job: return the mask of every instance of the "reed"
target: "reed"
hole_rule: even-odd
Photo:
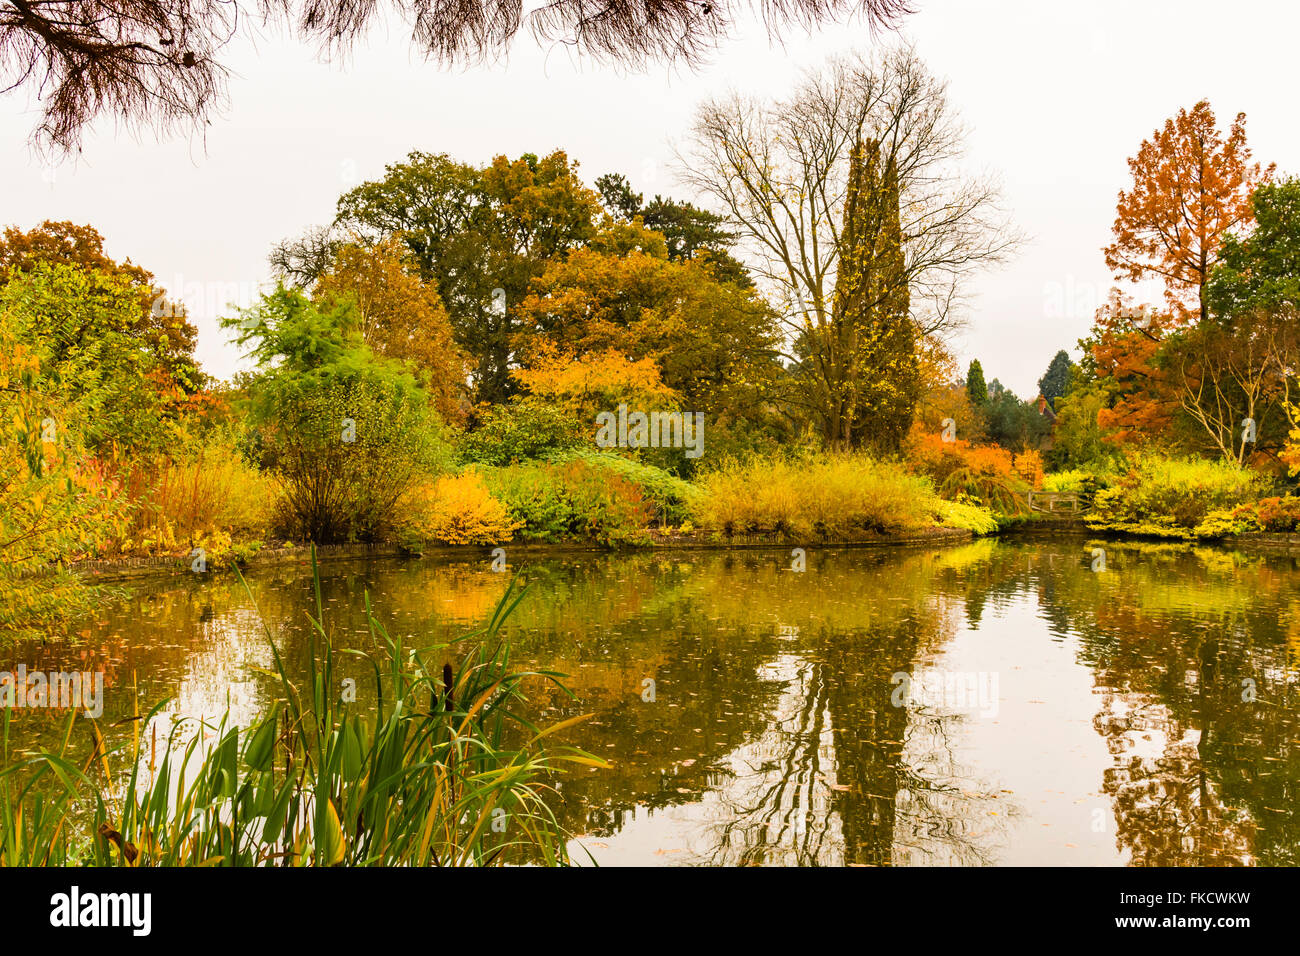
[[[368,622],[380,654],[335,649],[326,630],[313,552],[316,610],[312,618],[307,674],[293,680],[268,630],[277,698],[264,716],[247,728],[229,727],[225,719],[194,734],[194,721],[178,721],[161,741],[141,728],[154,728],[165,701],[143,717],[131,717],[131,742],[114,752],[94,720],[70,715],[60,750],[10,762],[8,712],[3,717],[4,770],[0,770],[0,866],[118,866],[453,866],[516,863],[568,865],[567,838],[545,799],[550,777],[570,764],[604,767],[604,761],[573,747],[549,747],[547,739],[585,716],[538,728],[525,715],[525,683],[541,680],[563,687],[558,673],[513,670],[503,627],[524,594],[512,581],[485,626],[453,643],[465,646],[458,665],[452,665],[450,643],[415,649],[388,634],[366,601]],[[340,699],[337,663],[341,654],[361,655],[371,666],[375,707],[368,712]],[[90,723],[93,744],[84,760],[70,759],[73,726],[78,719]]]

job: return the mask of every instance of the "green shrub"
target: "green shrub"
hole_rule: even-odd
[[[521,536],[530,539],[551,542],[561,541],[571,534],[574,518],[572,505],[561,482],[556,479],[554,467],[540,463],[530,462],[497,469],[485,469],[485,476],[494,497],[504,502],[513,519],[522,523]]]
[[[514,520],[522,524],[521,537],[554,543],[569,540],[594,541],[610,546],[643,542],[655,509],[638,485],[606,468],[589,464],[579,459],[563,463],[527,462],[484,471],[493,496],[504,502]]]
[[[478,414],[478,426],[461,437],[457,451],[457,461],[461,464],[477,464],[494,467],[503,467],[513,463],[542,458],[548,454],[578,447],[584,442],[582,425],[558,408],[534,401],[525,400],[514,404],[487,407]]]
[[[221,320],[225,327],[238,330],[238,340],[262,366],[249,383],[252,420],[258,431],[256,446],[263,465],[282,481],[273,527],[281,534],[323,542],[381,539],[391,533],[399,503],[422,480],[444,468],[449,458],[440,423],[425,392],[404,364],[378,356],[359,338],[359,319],[350,303],[319,306],[297,291],[280,287],[235,317]]]
[[[557,463],[577,461],[598,469],[604,469],[637,485],[654,508],[654,517],[664,524],[677,524],[689,517],[691,505],[700,495],[699,489],[691,483],[661,468],[612,453],[589,450],[577,450],[554,453],[547,459]]]
[[[1268,478],[1229,462],[1219,462],[1196,458],[1185,459],[1169,458],[1147,453],[1133,456],[1111,486],[1096,492],[1092,511],[1085,520],[1094,529],[1179,538],[1193,538],[1198,528],[1211,512],[1229,510],[1253,501],[1269,486]]]

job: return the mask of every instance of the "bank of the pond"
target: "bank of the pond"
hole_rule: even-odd
[[[805,547],[882,548],[961,544],[976,537],[969,530],[939,527],[916,532],[897,534],[865,534],[801,540],[782,533],[768,532],[726,535],[704,531],[690,533],[651,531],[646,543],[624,549],[630,551],[682,549],[691,550],[754,550]],[[67,570],[90,582],[106,583],[193,573],[191,556],[164,555],[160,556],[110,558],[70,562]],[[432,545],[417,552],[392,544],[348,544],[317,546],[320,561],[360,558],[392,559],[455,558],[470,555],[491,559],[494,547],[481,545]],[[993,535],[1004,539],[1042,539],[1084,537],[1102,540],[1155,540],[1175,543],[1179,540],[1090,528],[1081,518],[1051,517],[1010,523]],[[1230,549],[1300,554],[1300,533],[1253,532],[1190,543],[1222,546]],[[571,553],[601,553],[613,550],[593,540],[555,543],[514,541],[503,544],[513,564],[519,556],[543,557]],[[237,563],[243,569],[298,563],[310,565],[311,549],[307,544],[258,551]],[[217,567],[208,573],[228,573],[231,567]]]
[[[691,533],[667,532],[651,529],[647,542],[624,550],[688,549],[711,550],[829,547],[864,548],[909,547],[958,544],[973,539],[970,530],[938,527],[921,531],[894,534],[868,533],[801,540],[776,532],[725,535],[705,530]],[[195,573],[191,555],[163,555],[159,556],[109,558],[70,562],[66,569],[89,582],[104,583]],[[494,547],[482,545],[435,545],[415,551],[392,544],[347,544],[317,546],[318,561],[360,558],[396,559],[401,558],[453,558],[469,556],[493,557]],[[521,556],[543,557],[568,553],[606,553],[613,549],[592,540],[554,543],[513,541],[502,544],[513,564]],[[310,545],[293,546],[260,550],[238,561],[241,570],[296,563],[311,564]],[[229,572],[230,566],[209,568],[206,573]]]

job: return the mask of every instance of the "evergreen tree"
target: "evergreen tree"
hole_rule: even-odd
[[[971,404],[978,408],[985,406],[988,402],[988,389],[981,364],[978,359],[973,359],[969,366],[966,381],[967,394]]]
[[[1055,411],[1057,400],[1066,393],[1069,385],[1072,366],[1073,364],[1065,350],[1059,350],[1051,361],[1045,373],[1038,381],[1038,387],[1041,394]]]
[[[921,387],[915,326],[910,317],[910,299],[902,238],[897,167],[891,158],[882,168],[878,141],[857,144],[851,155],[839,270],[835,293],[835,332],[845,340],[838,351],[845,357],[846,368],[839,402],[838,431],[830,436],[833,444],[839,447],[869,446],[883,452],[895,451],[910,428]]]

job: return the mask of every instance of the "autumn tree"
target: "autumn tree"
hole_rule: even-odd
[[[719,278],[746,286],[753,285],[745,266],[732,255],[737,236],[726,228],[725,217],[689,203],[657,195],[648,203],[644,203],[642,194],[634,192],[626,177],[621,174],[608,174],[597,178],[595,185],[607,210],[619,221],[629,223],[640,221],[646,228],[662,233],[666,240],[669,259],[676,261],[700,258],[709,261]]]
[[[1177,404],[1166,370],[1157,362],[1161,336],[1178,323],[1172,315],[1136,304],[1118,289],[1113,289],[1106,303],[1097,310],[1092,334],[1084,343],[1096,375],[1106,386],[1107,396],[1106,405],[1098,411],[1098,425],[1109,441],[1117,445],[1148,443],[1169,436]]]
[[[339,250],[333,268],[322,277],[314,289],[318,301],[347,300],[353,303],[362,341],[378,356],[413,363],[433,404],[443,421],[458,422],[464,418],[467,363],[454,341],[450,321],[435,287],[424,283],[405,263],[406,249],[397,238],[387,237],[369,248],[351,242]]]
[[[964,380],[958,369],[958,362],[948,346],[937,337],[931,336],[920,341],[917,351],[921,391],[909,441],[913,448],[918,441],[929,441],[934,436],[941,436],[948,419],[952,420],[958,437],[976,443],[986,437],[986,426],[982,406],[974,403],[966,383],[971,379],[970,373]],[[977,359],[971,362],[983,404],[987,402],[982,370]]]
[[[198,331],[188,320],[183,306],[169,300],[163,290],[155,286],[153,273],[129,261],[117,262],[104,252],[102,235],[90,225],[78,225],[68,221],[47,220],[31,230],[23,231],[11,225],[0,236],[0,288],[15,272],[30,273],[40,263],[65,264],[90,272],[122,278],[134,292],[139,304],[132,322],[118,331],[140,340],[162,360],[178,386],[191,391],[201,384],[194,353]]]
[[[1196,314],[1202,322],[1210,316],[1205,288],[1225,234],[1250,222],[1250,195],[1256,184],[1272,174],[1272,164],[1265,170],[1251,161],[1246,139],[1245,113],[1239,113],[1225,136],[1219,129],[1209,103],[1203,99],[1189,110],[1183,109],[1141,144],[1137,154],[1128,161],[1133,180],[1131,188],[1119,193],[1112,243],[1104,248],[1105,260],[1118,278],[1136,282],[1155,277],[1163,281],[1170,310],[1179,323]]]
[[[530,366],[538,349],[550,345],[577,359],[614,351],[634,362],[652,360],[664,385],[679,394],[688,409],[743,419],[763,404],[765,386],[780,372],[777,356],[779,332],[769,306],[748,289],[720,279],[704,261],[670,259],[665,236],[635,223],[606,225],[587,245],[549,263],[518,307],[518,353],[523,366]]]
[[[823,395],[819,408],[831,411],[831,419],[821,422],[834,447],[846,449],[867,445],[884,452],[896,451],[910,427],[920,391],[920,374],[917,353],[918,332],[911,316],[902,237],[897,168],[892,158],[883,162],[880,142],[871,139],[852,148],[841,238],[841,253],[834,297],[832,322],[810,339],[810,357],[831,371],[817,381],[836,380],[841,390],[835,395]],[[842,361],[843,370],[829,368]]]
[[[563,352],[550,342],[542,342],[532,356],[529,366],[515,370],[515,374],[532,397],[555,407],[564,414],[593,428],[598,412],[614,410],[622,403],[639,410],[677,410],[680,406],[680,396],[662,382],[659,370],[652,358],[633,360],[614,348],[581,356]]]
[[[861,361],[847,361],[843,347],[855,338],[847,319],[857,311],[837,307],[837,286],[848,247],[846,217],[852,154],[858,143],[879,143],[876,167],[896,177],[902,266],[893,281],[908,290],[909,310],[919,338],[951,329],[957,322],[963,281],[973,269],[1003,257],[1014,246],[997,206],[997,191],[988,183],[955,173],[963,135],[948,103],[945,88],[908,49],[894,49],[872,60],[857,56],[833,59],[822,71],[809,75],[790,96],[771,102],[738,95],[704,104],[697,115],[690,147],[682,157],[683,178],[724,213],[739,236],[744,259],[764,292],[774,301],[785,331],[786,357],[800,366],[801,381],[788,397],[817,422],[826,441],[839,444],[869,435],[869,425],[843,417],[867,382],[845,380],[846,375],[869,377],[877,371]]]
[[[259,27],[288,26],[329,60],[341,58],[364,42],[371,28],[393,11],[408,28],[414,53],[440,64],[462,64],[501,54],[525,28],[541,43],[561,43],[591,58],[634,64],[658,59],[695,65],[727,35],[737,15],[749,6],[736,0],[601,0],[551,0],[526,10],[524,0],[491,0],[483,3],[449,4],[426,0],[393,0],[386,4],[348,0],[8,0],[0,5],[0,91],[28,88],[40,97],[42,113],[35,135],[38,141],[66,149],[76,147],[86,124],[105,115],[134,127],[153,126],[161,130],[200,124],[225,99],[227,71],[220,58],[224,48],[240,34],[255,34]],[[904,0],[790,0],[761,7],[771,31],[791,22],[814,23],[860,14],[872,26],[892,23],[908,10]]]
[[[500,402],[513,393],[511,344],[517,329],[516,307],[547,262],[584,243],[595,231],[600,209],[599,197],[582,183],[575,164],[560,150],[541,158],[530,153],[512,161],[501,155],[485,168],[458,162],[446,155],[414,152],[404,162],[390,165],[381,179],[360,185],[340,198],[331,234],[309,233],[305,239],[282,244],[271,256],[279,274],[305,286],[316,281],[338,235],[356,235],[369,244],[394,236],[404,243],[422,280],[435,285],[450,318],[457,344],[471,359],[474,401]]]

